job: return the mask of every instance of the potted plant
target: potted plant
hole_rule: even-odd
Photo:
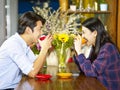
[[[108,5],[106,1],[104,0],[100,0],[100,10],[103,11],[107,11],[108,9]]]

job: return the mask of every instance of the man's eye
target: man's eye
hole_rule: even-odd
[[[82,33],[83,34],[84,34],[83,30]]]
[[[44,28],[42,27],[39,29],[42,30]]]

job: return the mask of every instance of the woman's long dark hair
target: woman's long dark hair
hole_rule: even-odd
[[[104,26],[102,22],[100,21],[101,20],[95,17],[92,17],[88,19],[83,22],[82,25],[87,28],[92,32],[96,30],[97,32],[96,41],[95,42],[95,46],[93,46],[93,48],[91,49],[93,49],[89,58],[90,58],[91,61],[94,61],[96,59],[101,47],[106,43],[108,42],[114,44],[112,41],[111,37],[110,36],[107,31],[106,31]]]

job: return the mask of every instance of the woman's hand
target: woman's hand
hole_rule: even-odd
[[[81,51],[82,45],[82,37],[79,35],[75,37],[74,42],[74,47],[78,55],[82,53],[82,49]]]

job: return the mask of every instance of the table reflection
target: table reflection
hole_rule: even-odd
[[[47,66],[46,69],[46,74],[49,74],[53,76],[51,77],[55,77],[58,72],[59,72],[59,68],[56,66]]]
[[[39,72],[43,74],[44,73],[53,75],[51,76],[53,77],[49,80],[46,80],[46,81],[35,78],[30,78],[26,76],[23,76],[23,77],[17,88],[14,90],[106,90],[104,86],[98,81],[94,78],[92,78],[84,76],[84,74],[82,74],[81,72],[79,76],[73,76],[69,78],[66,79],[65,77],[65,79],[57,77],[56,75],[59,71],[59,68],[55,66],[48,66],[44,68]],[[73,72],[73,71],[78,73],[78,69],[73,64],[69,64],[68,68],[70,68],[65,71],[69,72]]]

